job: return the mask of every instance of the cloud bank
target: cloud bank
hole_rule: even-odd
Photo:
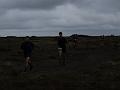
[[[0,33],[5,35],[20,35],[18,34],[22,35],[22,33],[20,34],[19,32],[25,32],[31,35],[35,35],[35,33],[36,31],[38,35],[38,32],[57,32],[53,34],[55,34],[60,31],[67,32],[67,33],[71,32],[76,33],[82,34],[80,33],[87,34],[93,34],[91,35],[98,34],[108,34],[116,34],[120,33],[119,28],[120,30],[120,4],[119,6],[120,1],[118,0],[0,0]],[[13,31],[15,31],[15,33],[13,34]],[[8,31],[9,29],[9,33]]]

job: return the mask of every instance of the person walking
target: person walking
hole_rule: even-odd
[[[31,42],[29,37],[26,37],[25,41],[21,44],[21,49],[23,50],[25,59],[25,67],[24,72],[26,72],[28,67],[30,67],[30,71],[31,71],[33,67],[32,64],[31,57],[34,46],[35,45]]]
[[[65,36],[64,38],[62,32],[59,32],[58,43],[57,41],[58,45],[58,51],[59,57],[63,59],[61,60],[60,58],[59,62],[60,63],[65,64],[65,57],[66,51],[66,47],[67,39],[66,41]]]

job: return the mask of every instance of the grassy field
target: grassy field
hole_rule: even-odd
[[[60,65],[59,63],[59,59],[57,49],[57,43],[56,38],[45,37],[42,37],[38,38],[32,38],[31,40],[36,46],[33,52],[32,58],[33,64],[34,66],[32,71],[24,72],[23,73],[25,63],[22,51],[21,52],[20,46],[24,39],[25,38],[0,38],[0,86],[0,90],[91,90],[89,89],[96,90],[100,90],[104,89],[109,90],[119,90],[120,88],[120,47],[119,49],[120,41],[120,37],[104,37],[106,38],[95,37],[85,38],[87,37],[78,38],[80,39],[78,47],[74,48],[73,44],[72,42],[68,42],[67,49],[66,61],[66,65]],[[68,41],[72,41],[69,39],[68,37]]]

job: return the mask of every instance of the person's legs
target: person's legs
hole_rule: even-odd
[[[62,63],[66,64],[67,60],[66,62],[67,58],[67,50],[66,46],[64,46],[63,51],[63,58],[64,62]]]
[[[62,48],[58,48],[58,53],[61,58],[62,55]]]
[[[59,64],[61,64],[65,65],[66,57],[66,47],[62,47],[64,48],[58,48],[59,60]]]
[[[62,48],[58,48],[58,52],[59,60],[59,64],[61,64],[61,60],[62,54]]]
[[[61,55],[62,59],[62,64],[65,65],[66,61],[66,47],[63,47],[62,50],[62,57]]]
[[[30,67],[30,72],[32,69],[32,63],[30,59],[30,57],[28,63]]]
[[[29,56],[27,56],[26,59],[25,70],[24,69],[25,73],[27,69],[30,65],[30,72],[32,69],[32,63]]]
[[[25,71],[24,69],[25,73],[27,69],[29,64],[28,61],[29,63],[29,57],[25,57]]]

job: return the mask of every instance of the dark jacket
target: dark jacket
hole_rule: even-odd
[[[65,48],[66,46],[67,41],[66,40],[64,37],[58,37],[58,46],[61,48]]]
[[[29,41],[26,41],[21,44],[21,49],[25,52],[32,52],[33,48],[34,48],[34,44],[33,43]]]

